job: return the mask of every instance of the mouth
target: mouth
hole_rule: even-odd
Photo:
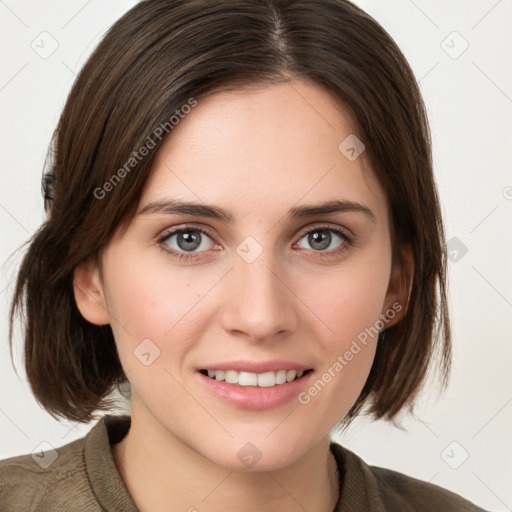
[[[201,369],[200,373],[209,378],[216,381],[221,381],[242,387],[253,387],[268,388],[277,387],[295,381],[300,380],[313,371],[313,369],[301,370],[290,369],[290,370],[283,369],[276,371],[270,371],[262,373],[256,373],[244,371],[228,370],[211,370]]]
[[[299,363],[285,360],[279,360],[260,362],[245,360],[232,361],[214,363],[209,367],[195,370],[199,381],[209,395],[219,399],[224,403],[236,408],[256,411],[269,410],[292,403],[305,388],[310,385],[315,375],[315,370]]]

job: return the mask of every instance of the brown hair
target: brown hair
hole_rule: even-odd
[[[154,157],[163,139],[155,136],[156,127],[169,126],[169,119],[190,101],[223,89],[287,81],[292,77],[309,80],[325,88],[350,111],[366,148],[365,155],[387,195],[392,227],[393,260],[406,274],[401,249],[410,244],[415,262],[411,293],[406,313],[400,322],[380,333],[375,360],[363,390],[344,420],[349,421],[364,407],[377,418],[391,419],[406,405],[410,410],[437,353],[444,385],[448,379],[451,357],[451,347],[445,276],[446,253],[440,208],[433,176],[430,135],[425,108],[416,80],[403,54],[385,30],[365,12],[346,0],[146,0],[137,4],[110,28],[79,74],[68,97],[49,150],[50,167],[45,177],[45,200],[50,215],[31,239],[20,268],[11,307],[9,340],[12,352],[13,323],[16,313],[24,313],[25,368],[34,395],[50,414],[84,422],[95,418],[94,412],[110,408],[112,390],[126,379],[118,357],[111,328],[90,324],[80,314],[73,294],[73,271],[79,264],[99,255],[115,231],[133,216]],[[132,159],[151,140],[154,148],[134,165]]]

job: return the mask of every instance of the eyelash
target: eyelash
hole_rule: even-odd
[[[196,252],[179,252],[170,248],[164,242],[173,236],[180,233],[196,231],[207,236],[211,239],[213,238],[209,232],[203,229],[192,226],[184,226],[184,227],[166,232],[156,240],[164,252],[181,261],[188,261],[196,258]],[[338,228],[330,226],[318,226],[316,227],[302,232],[299,237],[299,241],[306,235],[320,231],[329,231],[334,233],[342,239],[343,243],[341,246],[336,249],[324,252],[325,251],[311,251],[317,253],[320,258],[330,258],[338,256],[347,251],[350,247],[354,245],[354,240],[350,237],[342,230]]]

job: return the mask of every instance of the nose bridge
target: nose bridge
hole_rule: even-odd
[[[273,251],[269,248],[264,249],[252,239],[243,241],[237,248],[237,253],[234,259],[234,268],[229,279],[229,288],[224,315],[225,329],[239,331],[244,333],[253,340],[263,340],[271,337],[281,331],[293,330],[297,319],[293,301],[294,294],[288,289],[287,280],[282,267],[273,255]]]

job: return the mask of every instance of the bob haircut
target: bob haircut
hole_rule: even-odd
[[[348,424],[360,411],[390,421],[405,407],[412,413],[416,397],[432,366],[441,372],[443,387],[447,384],[451,362],[451,340],[446,289],[446,249],[438,195],[433,175],[430,132],[423,99],[410,66],[392,38],[373,18],[347,0],[142,0],[109,29],[80,72],[70,92],[50,145],[43,183],[47,218],[31,239],[18,273],[10,314],[9,338],[12,356],[13,322],[18,313],[24,320],[24,364],[34,397],[52,415],[84,423],[96,418],[95,411],[108,410],[113,403],[111,393],[127,381],[119,359],[110,325],[98,326],[88,322],[80,315],[73,293],[73,272],[80,263],[99,256],[112,236],[132,219],[155,155],[165,138],[157,127],[165,127],[166,136],[172,128],[170,119],[187,113],[185,106],[215,92],[263,86],[302,78],[322,87],[350,113],[359,137],[365,143],[365,157],[383,188],[389,203],[394,264],[411,290],[405,316],[396,324],[380,332],[373,366],[358,398],[341,422]],[[402,250],[410,245],[414,259],[414,275],[407,276]],[[143,147],[150,148],[137,162]]]

